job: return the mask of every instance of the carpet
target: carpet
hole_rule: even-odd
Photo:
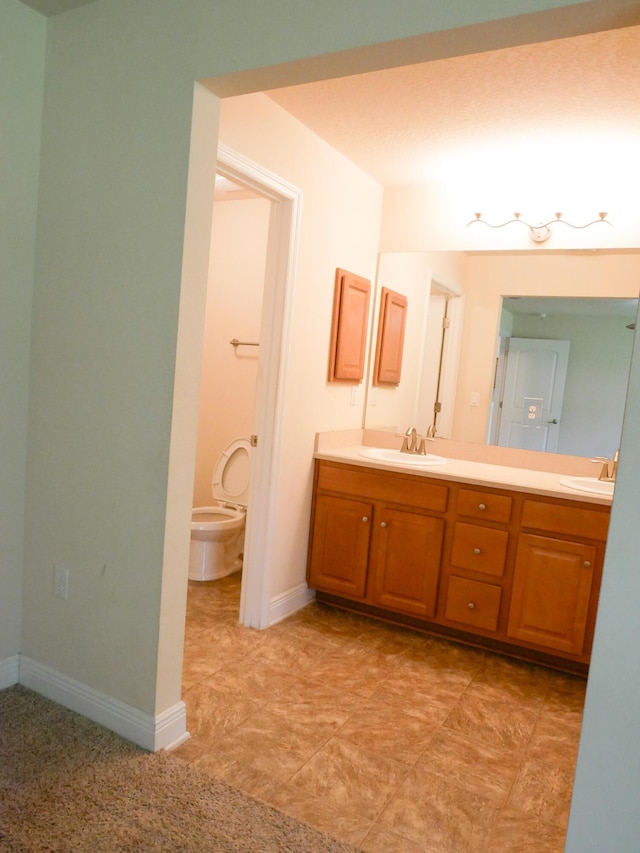
[[[19,685],[0,692],[0,852],[14,853],[182,853],[356,853],[355,848],[335,840],[171,757],[171,753],[146,753],[111,732]]]

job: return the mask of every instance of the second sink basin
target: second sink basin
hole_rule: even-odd
[[[611,482],[602,481],[596,478],[590,477],[579,477],[564,477],[560,479],[560,484],[577,491],[608,496],[613,496],[615,483]]]
[[[364,447],[358,453],[363,457],[373,459],[384,462],[390,462],[405,465],[411,467],[426,467],[445,464],[448,460],[446,458],[433,454],[422,455],[418,454],[404,453],[398,450],[392,449],[369,447]]]

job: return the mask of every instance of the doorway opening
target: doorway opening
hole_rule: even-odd
[[[244,548],[242,590],[240,605],[240,623],[248,627],[263,628],[270,624],[270,586],[272,551],[271,534],[276,501],[273,493],[280,456],[283,379],[286,368],[290,309],[299,226],[300,190],[223,145],[218,145],[217,175],[248,191],[253,197],[265,199],[270,203],[258,340],[258,360],[254,400],[253,431],[256,441],[252,459]]]

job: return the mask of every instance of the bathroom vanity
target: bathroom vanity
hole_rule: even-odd
[[[307,578],[320,601],[456,640],[579,674],[588,670],[609,520],[611,498],[595,495],[580,495],[560,486],[558,476],[461,462],[416,470],[386,464],[381,466],[359,457],[356,451],[316,453]]]

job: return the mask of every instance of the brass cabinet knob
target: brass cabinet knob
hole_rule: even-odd
[[[583,564],[585,568],[590,568],[592,564],[591,565],[591,561],[587,560],[585,560]]]
[[[471,601],[472,602],[468,602],[467,607],[471,610],[475,609],[475,603]]]
[[[476,555],[480,555],[481,553],[481,549],[476,547],[476,548],[473,549],[473,553]]]
[[[387,522],[384,522],[384,521],[380,523],[380,527],[385,528],[387,527]]]
[[[366,515],[362,517],[362,521],[363,523],[367,523],[369,520],[368,515],[367,517]]]
[[[481,502],[478,506],[479,510],[483,511],[487,509],[486,504],[482,503]]]

